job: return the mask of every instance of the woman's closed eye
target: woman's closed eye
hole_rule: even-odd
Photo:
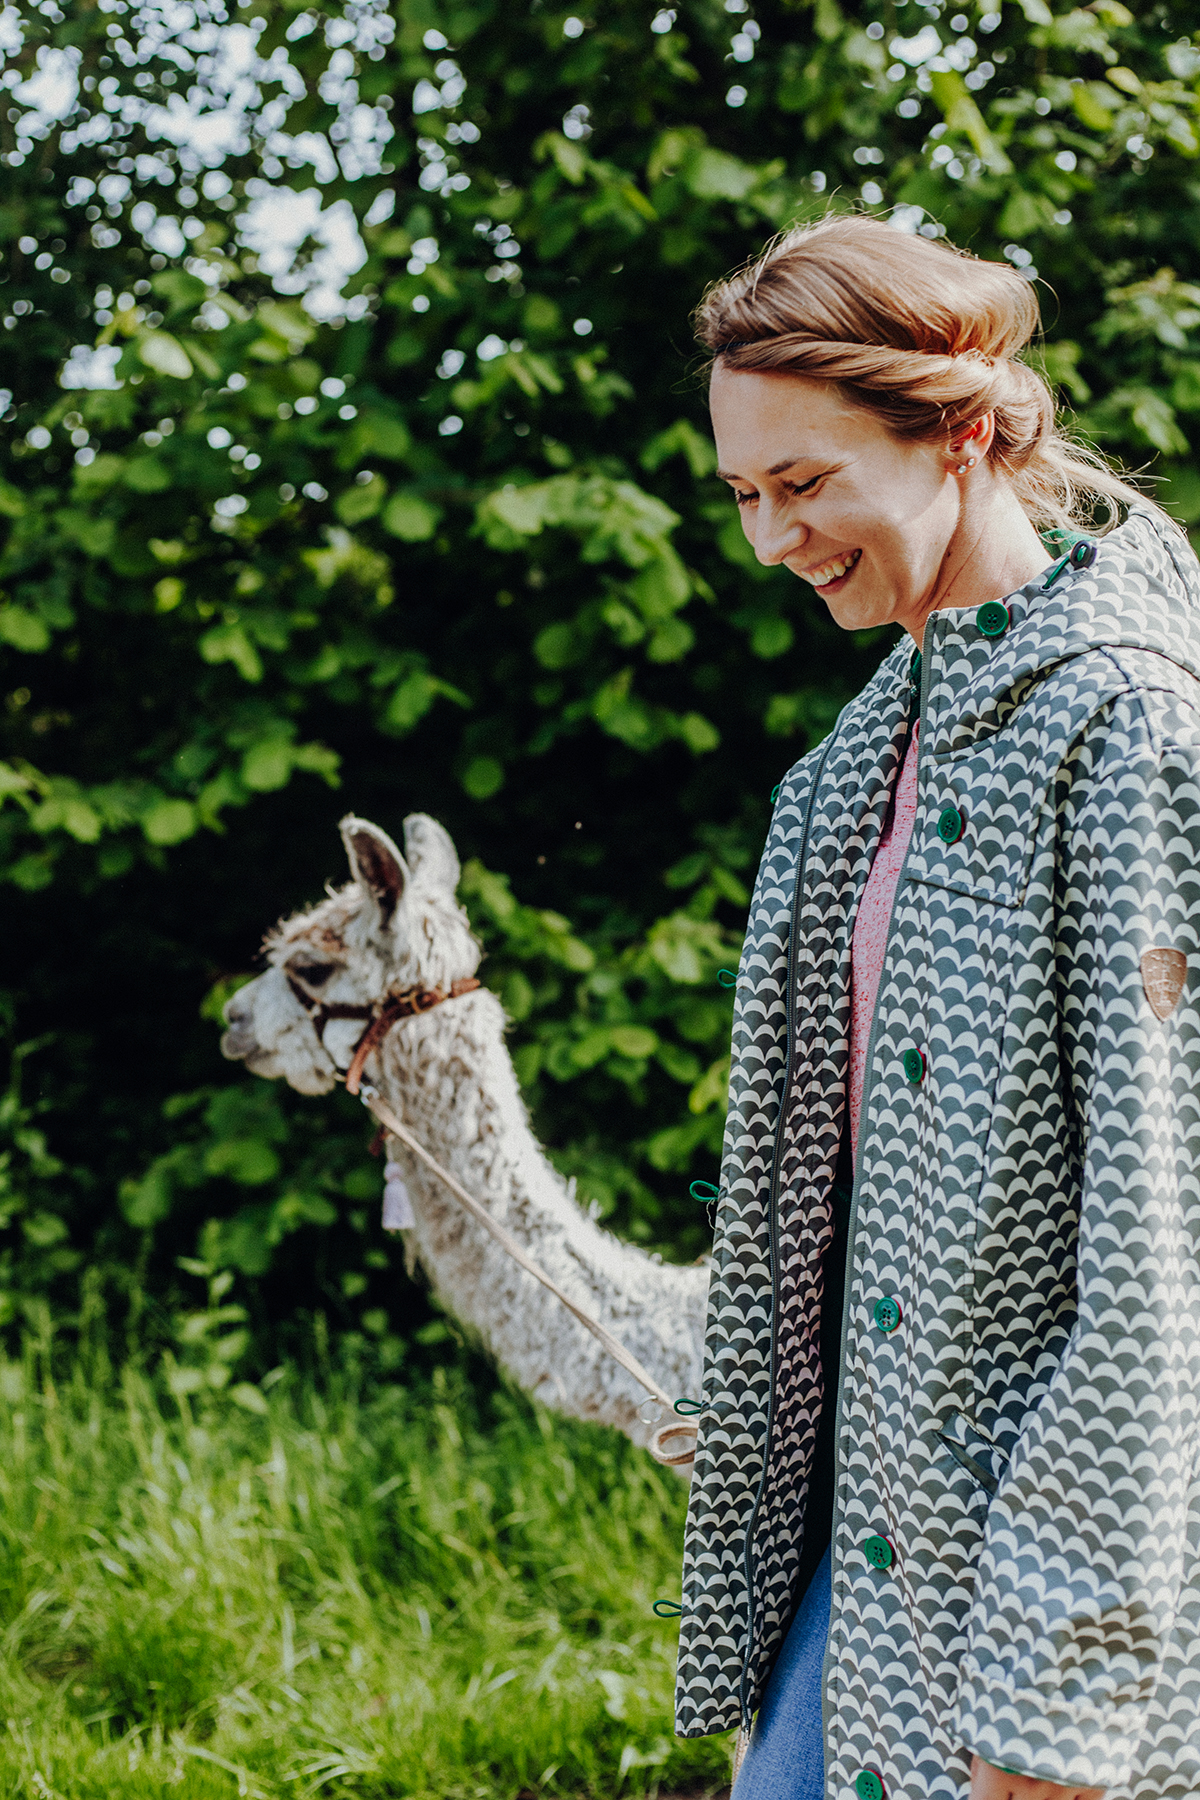
[[[802,484],[787,482],[781,484],[787,493],[795,497],[801,496],[810,492],[823,480],[828,472],[823,472]],[[744,507],[758,500],[760,494],[755,490],[746,491],[734,489],[733,496],[737,506]]]

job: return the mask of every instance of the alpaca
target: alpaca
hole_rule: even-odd
[[[389,998],[415,990],[452,996],[373,1032],[366,1075],[402,1122],[574,1300],[601,1321],[669,1395],[699,1397],[708,1270],[668,1265],[602,1230],[580,1207],[534,1137],[504,1040],[505,1017],[498,997],[471,981],[482,954],[455,894],[461,868],[451,838],[432,818],[414,813],[404,823],[405,855],[379,827],[351,815],[340,823],[352,881],[312,909],[283,922],[267,939],[268,968],[226,1004],[222,1053],[268,1079],[282,1077],[304,1095],[323,1095],[346,1076],[368,1021]],[[642,1445],[655,1429],[643,1391],[557,1299],[521,1270],[405,1148],[392,1138],[388,1148],[415,1203],[407,1240],[447,1308],[475,1331],[505,1370],[544,1405],[573,1416],[614,1425]]]

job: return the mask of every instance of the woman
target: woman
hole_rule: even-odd
[[[711,408],[720,464],[758,557],[810,581],[845,630],[901,625],[901,641],[827,737],[781,783],[742,954],[700,1438],[688,1520],[677,1729],[696,1736],[756,1720],[735,1800],[930,1800],[1180,1799],[1200,1794],[1200,1488],[1194,1473],[1200,1369],[1200,1046],[1192,960],[1200,947],[1200,569],[1167,516],[1055,435],[1050,392],[1019,356],[1038,324],[1032,289],[1017,273],[859,217],[794,232],[703,300],[698,335],[712,353]],[[1080,536],[1082,497],[1113,520],[1102,536]]]

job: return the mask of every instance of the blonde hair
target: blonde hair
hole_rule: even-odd
[[[940,441],[992,412],[996,427],[988,458],[1010,481],[1020,503],[1034,524],[1066,530],[1111,528],[1122,504],[1153,504],[1110,469],[1099,454],[1056,430],[1054,398],[1045,379],[1020,358],[1041,325],[1032,283],[1005,264],[988,261],[868,217],[848,213],[790,230],[739,271],[709,287],[694,315],[698,340],[729,370],[792,374],[834,382],[846,399],[875,413],[894,436],[920,441]],[[1108,518],[1096,519],[1098,500]]]

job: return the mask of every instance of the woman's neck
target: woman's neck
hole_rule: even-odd
[[[981,469],[964,497],[961,519],[946,549],[937,579],[918,620],[904,622],[919,649],[922,643],[925,624],[933,611],[949,608],[972,608],[1014,592],[1037,576],[1051,561],[1041,540],[1006,480]]]

